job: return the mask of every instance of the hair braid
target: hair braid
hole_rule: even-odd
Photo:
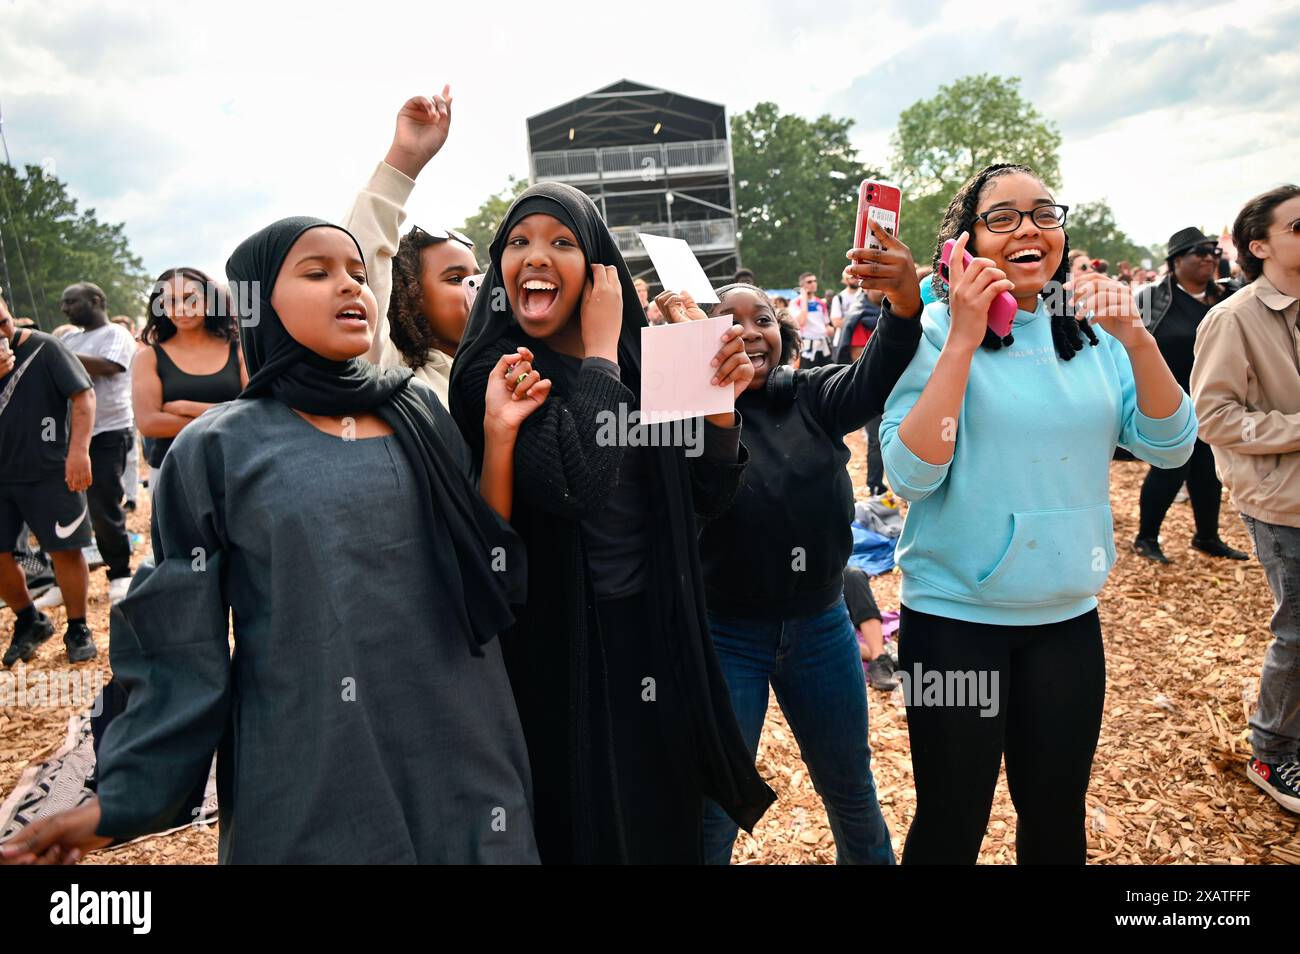
[[[390,336],[408,366],[417,369],[427,362],[430,351],[437,346],[438,340],[422,311],[422,272],[421,253],[424,246],[408,234],[401,238],[392,261],[392,288],[388,309]]]

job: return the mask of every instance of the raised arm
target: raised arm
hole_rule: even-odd
[[[411,97],[398,113],[393,140],[387,153],[341,223],[355,236],[362,249],[367,271],[367,281],[375,295],[378,306],[378,317],[371,346],[366,357],[373,363],[383,366],[396,366],[402,363],[401,356],[391,341],[387,316],[392,286],[392,261],[400,241],[399,230],[406,217],[405,204],[422,169],[443,146],[449,132],[451,116],[451,93],[448,85],[441,95]]]
[[[483,424],[485,444],[479,494],[503,520],[509,520],[512,512],[514,484],[514,455],[519,429],[525,420],[542,405],[551,389],[552,381],[542,378],[532,365],[534,354],[528,349],[520,346],[514,354],[503,354],[489,374],[485,395],[485,414]]]
[[[933,371],[916,401],[897,429],[897,437],[907,451],[926,464],[946,467],[953,457],[957,426],[968,380],[971,360],[984,337],[989,307],[996,295],[1014,286],[989,259],[974,258],[969,266],[963,266],[962,257],[969,239],[969,233],[962,233],[952,254],[950,301],[950,320],[947,338],[933,366]],[[884,432],[882,427],[882,450],[884,446]]]
[[[856,248],[848,252],[851,272],[860,279],[865,290],[882,292],[889,296],[882,303],[878,329],[857,361],[846,367],[812,372],[817,386],[817,415],[827,432],[838,436],[857,430],[882,413],[888,396],[910,363],[921,337],[920,316],[922,311],[919,285],[912,256],[907,246],[872,221],[871,228],[883,245],[882,249]]]
[[[539,509],[566,517],[578,517],[603,506],[615,483],[624,448],[616,441],[597,441],[603,420],[618,420],[618,405],[632,406],[632,393],[621,382],[618,366],[605,359],[594,357],[585,359],[571,391],[563,396],[553,394],[520,426],[514,447],[513,489],[516,497]],[[515,354],[503,341],[501,353],[483,353],[472,366],[460,370],[452,400],[455,420],[473,448],[483,431],[489,377],[503,352]],[[487,469],[487,437],[476,451],[484,455],[481,473]]]

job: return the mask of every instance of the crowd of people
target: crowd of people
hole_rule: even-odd
[[[96,655],[85,617],[91,530],[109,576],[114,714],[98,744],[94,798],[34,822],[0,848],[4,863],[75,863],[87,853],[174,825],[217,760],[221,862],[729,863],[738,829],[751,830],[775,799],[754,765],[770,692],[786,716],[829,819],[840,863],[896,862],[871,771],[867,692],[926,674],[991,677],[989,698],[906,693],[917,808],[900,859],[907,864],[974,862],[1005,758],[1021,863],[1081,863],[1086,859],[1085,796],[1101,726],[1106,671],[1097,598],[1116,558],[1109,498],[1110,460],[1121,450],[1149,463],[1136,552],[1163,563],[1159,527],[1184,482],[1197,520],[1193,546],[1214,558],[1246,559],[1218,536],[1222,485],[1246,521],[1276,601],[1247,774],[1284,808],[1300,809],[1300,186],[1282,186],[1247,201],[1232,230],[1241,276],[1223,280],[1219,245],[1193,227],[1174,233],[1161,274],[1069,250],[1068,212],[1029,166],[999,163],[979,171],[952,198],[926,261],[873,222],[878,247],[849,249],[839,291],[824,298],[810,272],[787,302],[742,271],[704,309],[688,294],[634,280],[590,197],[566,184],[537,183],[515,199],[486,251],[452,228],[402,227],[410,192],[451,131],[451,91],[403,104],[389,150],[343,219],[283,218],[245,239],[228,258],[225,286],[193,267],[170,268],[156,279],[139,339],[108,317],[105,293],[87,281],[64,292],[65,338],[20,327],[0,304],[0,594],[15,615],[5,666],[30,660],[54,630],[16,558],[32,533],[52,564],[72,663]],[[603,422],[639,405],[643,327],[725,316],[731,320],[712,361],[712,384],[732,389],[735,409],[700,419],[701,453],[659,442],[601,438]],[[896,556],[902,575],[895,673],[867,577],[849,564],[855,501],[845,435],[866,432],[869,495],[909,501]],[[150,549],[133,572],[125,519],[139,431],[152,499]],[[989,306],[1004,294],[1017,305],[1010,335],[989,330]]]

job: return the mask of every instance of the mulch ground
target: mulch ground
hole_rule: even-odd
[[[1260,565],[1211,559],[1189,548],[1193,525],[1188,504],[1175,504],[1162,530],[1163,549],[1176,563],[1160,568],[1140,559],[1127,549],[1137,525],[1138,493],[1146,464],[1112,463],[1112,497],[1119,559],[1100,598],[1107,659],[1108,683],[1104,721],[1089,792],[1089,861],[1108,864],[1300,864],[1300,817],[1285,813],[1246,779],[1247,719],[1256,696],[1260,666],[1268,640],[1272,602]],[[741,832],[733,858],[738,863],[794,864],[835,862],[833,838],[789,727],[773,701],[760,747],[757,764],[779,797],[751,836]],[[884,814],[899,852],[915,807],[902,695],[869,691],[874,774]],[[41,706],[0,709],[0,799],[12,789],[24,767],[57,746],[76,707]],[[215,863],[216,829],[182,831],[90,857],[87,863]],[[1001,778],[980,863],[1014,864],[1015,812]],[[108,607],[106,583],[101,570],[93,572],[89,616],[101,657],[81,667],[99,667],[108,681]],[[1243,526],[1224,495],[1223,537],[1233,546],[1254,553]],[[43,646],[28,672],[68,668],[58,637]],[[872,580],[877,602],[885,609],[897,608],[899,575],[895,572]],[[865,459],[861,437],[850,436],[854,484],[863,493]],[[148,506],[146,497],[130,520],[131,529],[148,535]],[[7,644],[13,615],[0,609],[0,629]],[[61,608],[51,613],[61,634],[65,619]]]

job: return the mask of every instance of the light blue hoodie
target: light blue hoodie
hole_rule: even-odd
[[[924,463],[899,439],[898,428],[921,394],[947,337],[949,310],[942,301],[927,305],[922,317],[922,338],[914,358],[888,399],[880,428],[883,462],[892,489],[911,503],[898,549],[902,603],[916,611],[972,622],[1011,625],[1039,625],[1071,619],[1092,609],[1116,556],[1109,499],[1109,467],[1116,444],[1158,467],[1178,467],[1190,457],[1198,428],[1189,396],[1171,417],[1153,420],[1138,410],[1134,378],[1127,352],[1118,341],[1094,325],[1100,341],[1065,361],[1056,356],[1049,317],[1041,298],[1036,313],[1018,311],[1013,326],[1014,345],[996,351],[980,348],[974,355],[958,423],[954,456],[947,465]]]

